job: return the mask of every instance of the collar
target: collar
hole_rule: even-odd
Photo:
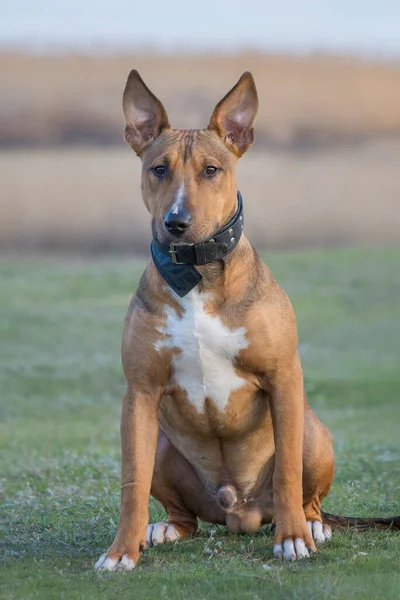
[[[224,258],[236,247],[240,239],[244,225],[242,196],[238,190],[237,196],[238,202],[237,211],[230,221],[211,238],[203,242],[192,244],[178,243],[162,244],[154,238],[151,244],[151,254],[156,267],[166,282],[181,297],[185,297],[203,278],[193,265],[204,265]]]

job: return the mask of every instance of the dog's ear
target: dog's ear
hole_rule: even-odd
[[[136,154],[140,156],[143,152],[151,143],[156,138],[160,135],[162,131],[169,128],[168,116],[162,104],[152,92],[148,88],[140,76],[137,70],[132,70],[129,75],[125,88],[123,96],[123,110],[125,118],[125,124],[124,137],[126,142],[132,147]]]
[[[209,124],[208,129],[215,130],[228,147],[239,157],[254,143],[254,123],[257,115],[258,107],[258,99],[257,92],[254,80],[250,72],[245,72],[241,77],[237,83],[217,105],[214,110]]]

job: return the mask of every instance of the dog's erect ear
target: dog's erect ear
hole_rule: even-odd
[[[216,131],[221,138],[225,143],[237,156],[241,156],[254,142],[254,124],[258,109],[258,99],[257,92],[254,80],[250,72],[245,72],[241,77],[237,83],[217,105],[214,110],[208,128]]]
[[[160,135],[162,131],[169,128],[168,116],[162,104],[144,83],[137,70],[132,70],[129,75],[125,88],[123,96],[123,109],[126,123],[124,133],[125,140],[135,151],[137,155],[141,155],[144,150],[150,145],[152,141]]]

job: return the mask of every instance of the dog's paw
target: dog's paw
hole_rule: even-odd
[[[149,547],[156,546],[168,542],[174,542],[178,540],[180,536],[179,532],[175,525],[161,522],[157,523],[148,525],[146,532],[146,546]]]
[[[318,521],[307,521],[307,524],[314,541],[316,544],[320,544],[331,539],[332,537],[332,531],[329,526],[325,525]]]
[[[299,538],[293,539],[287,538],[281,543],[274,544],[274,557],[292,561],[304,558],[308,558],[312,552],[312,548],[308,547],[303,539]],[[320,544],[332,538],[332,532],[330,527],[322,524],[318,521],[307,521],[307,525],[313,541],[316,544]]]
[[[280,558],[286,560],[293,561],[298,559],[307,558],[310,556],[310,550],[306,546],[304,541],[300,538],[296,538],[295,540],[289,539],[285,539],[282,544],[274,544],[274,558]]]
[[[316,550],[315,543],[312,535],[312,531],[307,525],[304,515],[299,517],[284,513],[283,518],[279,519],[276,524],[275,533],[275,543],[273,552],[275,557],[290,561],[294,561],[299,559],[308,558],[312,552]]]
[[[135,566],[135,562],[127,553],[123,554],[115,553],[103,553],[93,567],[100,571],[129,571],[133,570]]]

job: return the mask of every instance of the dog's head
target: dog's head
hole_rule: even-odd
[[[207,129],[195,130],[171,129],[164,106],[147,87],[137,71],[133,69],[128,78],[123,97],[123,107],[125,119],[125,140],[135,151],[142,161],[142,193],[144,202],[152,217],[153,236],[163,243],[177,242],[196,243],[208,239],[234,215],[237,205],[237,191],[235,168],[237,160],[254,142],[254,124],[258,108],[257,92],[252,75],[246,71],[232,89],[216,106]]]

